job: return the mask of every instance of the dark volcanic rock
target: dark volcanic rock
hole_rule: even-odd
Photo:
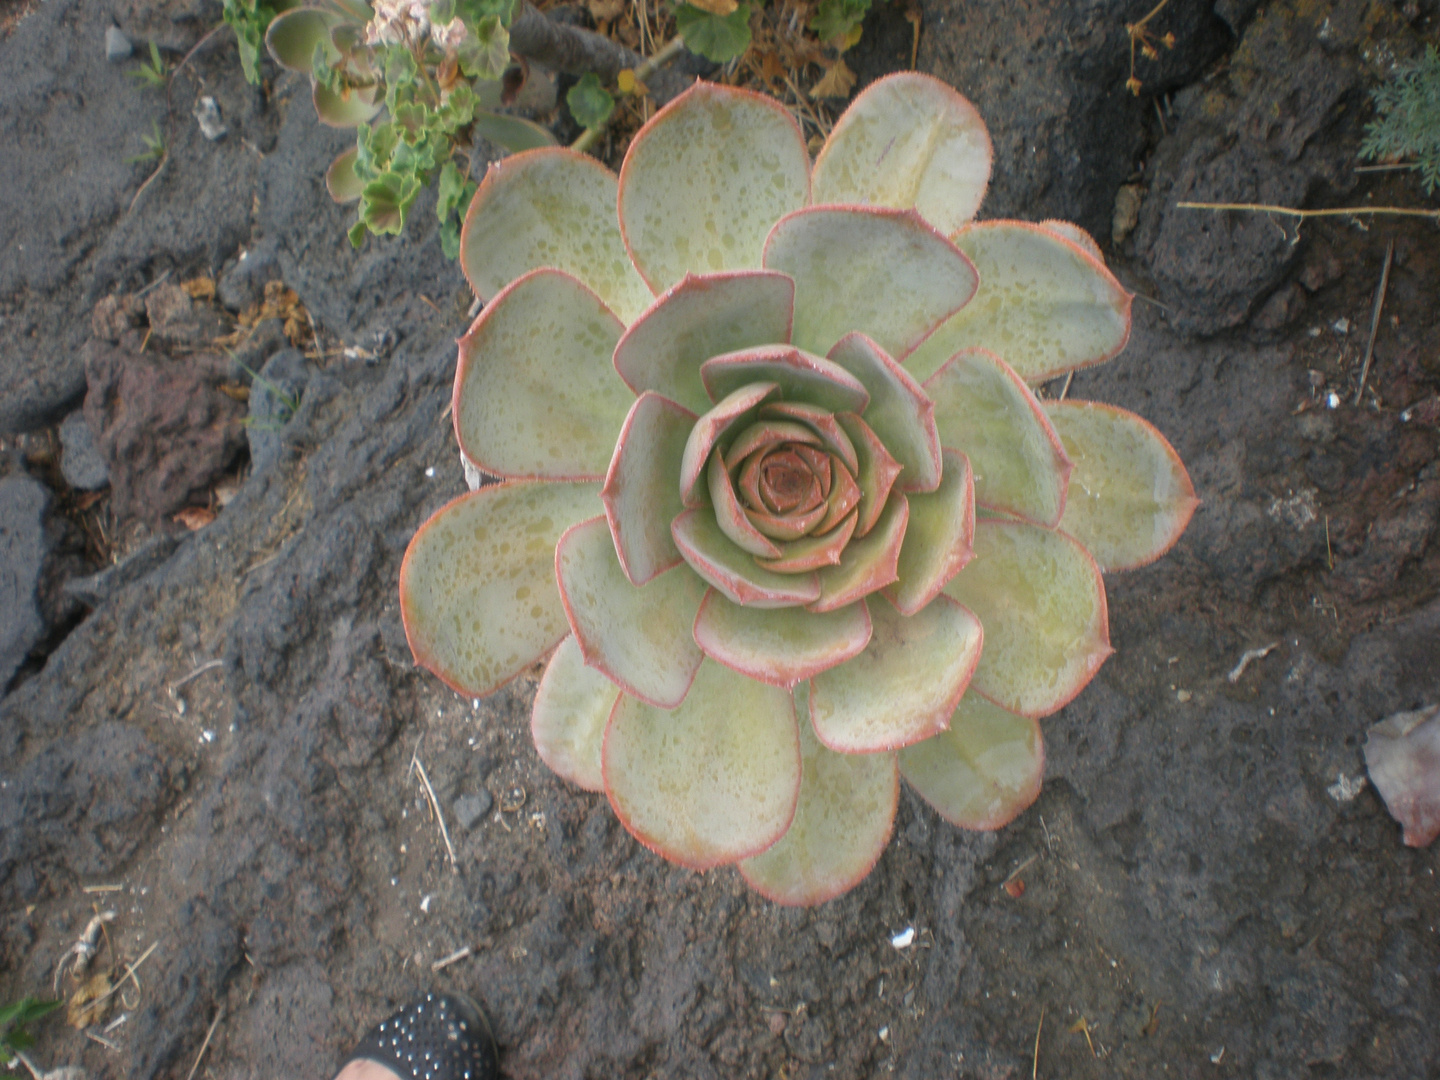
[[[61,467],[66,482],[75,489],[85,491],[97,490],[108,484],[108,470],[82,410],[78,410],[66,417],[58,429],[62,445]]]
[[[47,489],[37,481],[20,476],[0,480],[0,694],[23,662],[29,650],[43,635],[46,626],[39,607],[38,589],[49,546],[44,518],[50,499]]]
[[[244,407],[217,389],[229,368],[225,359],[201,354],[173,359],[92,340],[85,348],[88,388],[84,416],[95,433],[109,471],[114,511],[120,518],[136,518],[153,525],[187,504],[233,462],[246,443],[240,420]]]

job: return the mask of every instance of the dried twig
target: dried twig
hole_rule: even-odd
[[[638,70],[645,61],[640,55],[597,33],[556,22],[540,12],[527,0],[521,1],[509,30],[511,51],[563,73],[579,75],[594,72],[603,82],[613,83],[622,69]],[[662,104],[677,96],[691,84],[693,77],[672,71],[657,72],[649,87],[651,97]]]
[[[1430,210],[1384,206],[1380,207],[1350,207],[1304,210],[1268,204],[1238,203],[1178,202],[1176,208],[1224,211],[1239,211],[1277,214],[1303,219],[1318,217],[1354,216],[1369,214],[1377,214],[1429,218],[1440,222],[1440,209]]]
[[[1393,259],[1394,247],[1394,239],[1388,242],[1380,280],[1377,288],[1373,307],[1368,341],[1358,385],[1353,404],[1358,407],[1362,401],[1366,382],[1370,369],[1381,315],[1388,285],[1388,279]]]
[[[214,659],[201,665],[171,685],[169,689],[171,695],[204,673],[224,665],[224,659]]]
[[[158,946],[158,939],[132,964],[127,964],[125,973],[117,983],[109,991],[97,998],[92,1004],[92,1008],[120,991],[127,981],[133,981],[137,990],[141,989],[139,981],[135,974],[138,969]]]
[[[1035,1039],[1032,1060],[1032,1080],[1037,1080],[1038,1068],[1038,1055],[1041,1033],[1046,1010],[1044,1004],[1042,1006]]]
[[[418,756],[419,745],[418,741],[411,762],[411,769],[415,771],[421,780],[436,818],[452,870],[458,874],[458,866],[455,854],[439,803],[424,767]]]
[[[1238,682],[1251,662],[1262,659],[1279,646],[1279,642],[1275,641],[1262,648],[1253,648],[1245,651],[1241,656],[1238,663],[1227,675],[1227,681],[1233,684]]]
[[[431,968],[432,972],[438,972],[451,965],[472,955],[472,947],[467,945],[446,956],[432,963]]]

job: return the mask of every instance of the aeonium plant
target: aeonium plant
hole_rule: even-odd
[[[972,104],[937,80],[907,72],[873,83],[840,119],[812,167],[799,126],[776,102],[741,90],[700,83],[656,115],[634,139],[618,176],[563,148],[523,152],[490,169],[466,215],[460,260],[485,309],[461,341],[452,416],[467,475],[502,478],[442,507],[412,539],[400,576],[403,619],[416,659],[464,695],[486,695],[548,654],[531,721],[538,753],[563,778],[606,795],[625,828],[663,857],[697,870],[733,863],[755,890],[785,904],[816,904],[863,880],[889,841],[902,776],[946,819],[965,828],[997,829],[1037,798],[1045,763],[1038,720],[1072,700],[1110,653],[1103,573],[1156,560],[1183,532],[1197,500],[1179,457],[1146,421],[1107,404],[1039,400],[1029,384],[1113,357],[1127,343],[1131,301],[1084,232],[1065,223],[972,222],[989,180],[991,141]]]

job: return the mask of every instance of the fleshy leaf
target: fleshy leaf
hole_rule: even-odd
[[[487,140],[513,153],[557,145],[555,136],[546,128],[522,117],[496,113],[482,110],[476,113],[472,129],[473,135]]]
[[[976,271],[969,259],[914,212],[864,207],[811,207],[791,214],[776,223],[765,243],[764,267],[790,274],[796,286],[793,344],[823,356],[849,331],[861,330],[894,357],[907,355],[934,329],[967,303],[976,290]]]
[[[410,541],[400,572],[401,611],[407,637],[417,662],[462,694],[479,697],[489,694],[553,648],[569,631],[554,572],[554,549],[565,529],[599,512],[599,484],[514,482],[488,486],[452,501],[430,518]]]
[[[778,388],[772,383],[757,383],[737,389],[702,415],[693,427],[687,439],[680,465],[680,495],[687,507],[703,505],[704,500],[696,495],[711,453],[718,441],[763,402],[775,395]]]
[[[924,383],[924,390],[934,403],[936,422],[943,445],[964,449],[975,469],[975,497],[978,504],[1049,527],[1055,527],[1064,509],[1071,464],[1050,421],[1032,390],[998,357],[983,349],[966,349],[952,358]]]
[[[782,401],[764,404],[758,412],[761,417],[789,418],[798,421],[814,433],[845,467],[853,473],[859,469],[858,453],[846,430],[841,426],[835,414],[824,408],[804,402]]]
[[[1005,709],[1032,717],[1048,716],[1073,700],[1111,653],[1105,592],[1097,565],[1082,546],[1069,536],[1024,522],[982,518],[977,522],[974,539],[975,559],[946,586],[944,593],[972,609],[985,627],[985,650],[973,679],[974,689]]]
[[[856,657],[871,639],[871,621],[863,600],[826,614],[814,614],[799,607],[768,611],[735,604],[713,589],[706,593],[693,626],[694,639],[708,657],[749,677],[775,685],[788,687]]]
[[[1058,219],[1046,219],[1040,223],[1041,227],[1055,233],[1074,244],[1099,261],[1103,262],[1103,253],[1091,234],[1074,223]]]
[[[293,71],[312,74],[312,62],[317,45],[326,49],[328,61],[333,64],[342,58],[332,42],[332,30],[343,20],[337,15],[314,8],[302,7],[283,12],[272,20],[266,33],[266,45],[272,57],[281,66]]]
[[[869,402],[869,395],[864,386],[844,368],[830,361],[783,345],[750,349],[713,357],[701,366],[701,377],[710,399],[718,400],[742,385],[760,381],[774,382],[780,388],[782,399],[809,403],[831,412],[846,411],[862,413]]]
[[[339,128],[354,128],[371,120],[379,114],[384,104],[377,87],[355,88],[346,93],[338,93],[317,82],[312,86],[312,98],[318,119],[327,126]]]
[[[1034,382],[1109,359],[1123,349],[1130,333],[1132,296],[1095,257],[1053,231],[1034,224],[1016,221],[996,221],[964,227],[952,239],[973,262],[980,275],[980,287],[972,302],[938,329],[904,362],[913,375],[923,382],[960,349],[982,346],[997,354],[1025,380]]]
[[[1167,551],[1183,533],[1198,503],[1191,481],[1176,451],[1152,425],[1133,413],[1109,405],[1076,401],[1046,402],[1044,407],[1075,467],[1060,527],[1084,544],[1103,571],[1132,569],[1153,562]]]
[[[814,204],[837,203],[862,204],[916,210],[940,232],[948,235],[972,219],[979,208],[988,184],[993,156],[990,138],[980,115],[969,101],[938,79],[915,72],[899,72],[871,83],[850,105],[836,123],[814,165]]]
[[[941,441],[937,431],[934,405],[919,384],[872,340],[860,332],[844,335],[830,351],[829,358],[856,377],[869,391],[871,402],[862,417],[905,471],[899,477],[900,489],[907,492],[935,491],[941,476]]]
[[[751,523],[735,492],[721,452],[717,447],[711,455],[707,471],[707,484],[714,510],[716,524],[733,542],[750,554],[774,558],[782,554],[779,547]]]
[[[794,286],[790,278],[778,273],[757,270],[704,276],[688,275],[664,294],[629,328],[614,352],[614,364],[620,375],[637,394],[653,389],[698,414],[709,410],[713,399],[707,394],[699,369],[706,360],[734,351],[789,341],[793,314]]]
[[[679,487],[679,463],[696,416],[660,395],[647,391],[637,399],[624,423],[605,480],[602,497],[615,546],[626,575],[634,585],[644,585],[656,575],[682,561],[670,532],[670,522],[684,510]]]
[[[820,744],[805,716],[804,688],[796,692],[802,768],[799,799],[791,826],[784,836],[762,854],[740,861],[738,869],[753,889],[774,902],[789,905],[814,905],[838,897],[858,884],[871,870],[889,842],[900,789],[894,753],[838,754]]]
[[[944,470],[940,485],[935,492],[909,495],[909,518],[897,566],[899,580],[885,589],[885,594],[905,616],[915,615],[935,598],[943,588],[969,561],[973,554],[972,542],[975,520],[973,474],[969,461],[963,453],[946,448],[943,452]]]
[[[678,708],[666,712],[622,694],[611,717],[602,750],[606,790],[620,822],[644,844],[665,857],[693,869],[704,870],[760,853],[781,837],[793,819],[800,780],[800,753],[794,708],[789,691],[750,679],[714,662],[704,662],[691,692]]]
[[[944,819],[961,828],[992,831],[1005,825],[1033,803],[1040,793],[1046,759],[1038,721],[1004,710],[974,693],[965,694],[954,714],[947,731],[900,751],[900,769],[903,776]]]
[[[631,584],[620,566],[606,520],[600,516],[570,528],[561,539],[555,551],[556,573],[569,622],[587,663],[607,676],[626,692],[661,708],[673,708],[684,699],[703,657],[690,632],[705,591],[703,583],[685,567],[678,566],[657,576],[642,588]]]
[[[861,537],[867,535],[883,512],[895,481],[901,471],[901,466],[889,453],[873,431],[856,414],[837,414],[836,419],[849,436],[857,454],[858,466],[854,474],[861,492],[856,536]]]
[[[632,141],[621,170],[619,205],[620,226],[637,269],[657,294],[689,274],[759,268],[766,235],[775,220],[807,204],[809,196],[809,156],[801,129],[788,112],[770,97],[711,83],[698,82],[659,112]]]
[[[944,729],[967,687],[981,654],[983,631],[976,615],[949,598],[938,598],[914,616],[903,616],[888,602],[878,597],[869,604],[874,631],[868,648],[849,663],[816,676],[810,686],[810,709],[817,736],[829,749],[846,753],[867,753],[896,749],[929,738]]]
[[[687,511],[672,521],[671,529],[674,540],[684,559],[699,576],[735,603],[762,608],[781,608],[810,603],[820,596],[820,585],[816,573],[777,573],[760,567],[753,557],[728,538],[716,523],[712,512],[704,509]]]
[[[792,573],[838,565],[854,533],[858,517],[858,511],[852,511],[837,524],[823,532],[817,531],[812,535],[783,544],[781,556],[774,559],[757,559],[761,567],[783,573]]]
[[[819,571],[820,596],[808,604],[812,612],[826,612],[847,605],[880,589],[897,579],[897,565],[908,519],[908,502],[903,494],[893,493],[874,528],[863,537],[852,538],[838,564]]]
[[[504,289],[482,312],[460,342],[453,406],[454,425],[461,450],[481,469],[499,476],[556,479],[600,479],[605,475],[633,398],[608,361],[624,327],[593,292],[568,274],[543,268],[527,274]]]
[[[538,267],[550,267],[570,273],[590,288],[627,324],[650,304],[651,295],[630,264],[615,220],[616,177],[592,158],[562,147],[528,150],[491,165],[468,210],[461,236],[461,267],[478,297],[488,301],[513,280]]]
[[[586,666],[577,640],[573,634],[564,639],[551,658],[537,690],[531,721],[532,736],[539,755],[549,768],[563,778],[590,792],[604,791],[601,757],[604,732],[610,715],[621,692],[616,685],[595,669]]]
[[[360,198],[365,184],[354,171],[357,149],[352,147],[338,156],[327,169],[326,176],[327,191],[335,202],[342,205],[354,202]]]

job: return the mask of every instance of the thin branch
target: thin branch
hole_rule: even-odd
[[[652,78],[656,72],[680,54],[684,49],[684,41],[682,36],[678,34],[653,56],[643,61],[634,71],[635,80],[638,85],[646,87],[646,96],[651,96],[646,80]],[[571,149],[583,153],[588,152],[608,125],[608,119],[605,124],[592,128],[588,128],[571,144]]]
[[[1356,394],[1353,404],[1358,407],[1362,401],[1366,382],[1370,369],[1381,315],[1385,298],[1394,251],[1394,239],[1388,242],[1380,281],[1376,292],[1368,341]]]
[[[1319,217],[1357,216],[1367,214],[1379,214],[1427,218],[1440,221],[1440,209],[1425,209],[1390,207],[1350,207],[1304,210],[1267,204],[1238,203],[1178,202],[1176,208],[1224,211],[1228,210],[1278,214],[1303,219]]]
[[[613,83],[622,69],[638,70],[646,61],[642,56],[594,32],[559,23],[536,10],[528,0],[522,0],[510,28],[510,47],[512,51],[558,71],[568,74],[595,73],[603,82]],[[693,77],[677,72],[658,72],[649,88],[651,96],[661,105],[679,95],[693,82]]]

